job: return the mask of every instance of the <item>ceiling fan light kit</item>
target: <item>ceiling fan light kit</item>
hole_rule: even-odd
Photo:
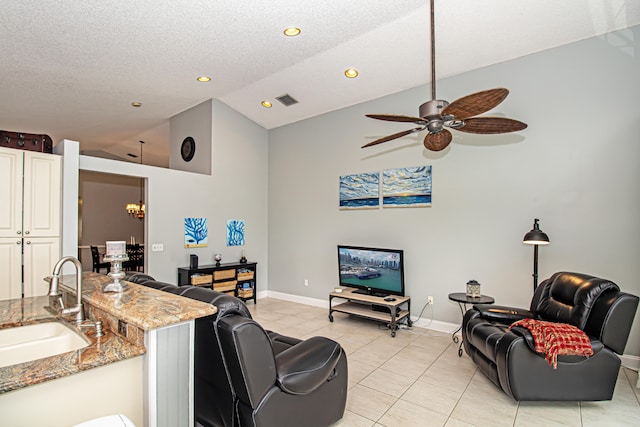
[[[474,117],[494,108],[502,102],[509,94],[508,89],[502,88],[491,89],[468,95],[451,102],[436,99],[435,54],[435,29],[434,0],[430,0],[431,36],[431,91],[432,99],[420,105],[418,112],[420,117],[384,114],[366,114],[367,117],[378,120],[413,123],[419,125],[420,127],[386,136],[366,144],[362,148],[372,146],[424,130],[429,131],[423,140],[425,148],[432,151],[440,151],[444,149],[451,143],[453,136],[447,128],[455,129],[462,132],[480,134],[496,134],[520,131],[528,126],[524,123],[513,119],[498,117]]]

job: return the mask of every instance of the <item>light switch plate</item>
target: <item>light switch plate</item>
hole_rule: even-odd
[[[152,252],[160,252],[164,250],[163,245],[162,243],[154,243],[156,244],[152,244]]]

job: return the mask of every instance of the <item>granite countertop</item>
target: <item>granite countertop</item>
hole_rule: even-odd
[[[90,369],[145,354],[144,339],[144,331],[175,324],[214,314],[217,309],[212,305],[127,282],[125,290],[122,294],[104,294],[101,290],[103,284],[111,280],[106,276],[90,272],[83,272],[83,300],[86,312],[90,313],[90,318],[103,320],[104,337],[96,337],[93,328],[83,329],[83,334],[92,342],[89,346],[82,349],[16,365],[0,368],[0,394],[32,385],[81,372]],[[61,319],[45,308],[49,306],[49,298],[45,296],[0,301],[0,329],[16,327],[31,324]],[[118,319],[128,323],[128,333],[123,336],[118,331]],[[61,281],[65,285],[75,288],[75,278],[71,276],[64,276]]]
[[[83,272],[83,299],[93,307],[104,311],[145,331],[207,316],[216,313],[217,309],[213,305],[192,299],[179,296],[133,283],[125,282],[125,290],[122,294],[104,293],[100,290],[104,284],[110,282],[110,277],[92,272]],[[75,276],[62,276],[61,283],[71,288],[75,287]]]

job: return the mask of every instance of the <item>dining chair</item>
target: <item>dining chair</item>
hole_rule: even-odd
[[[106,268],[108,273],[110,270],[111,264],[108,262],[100,262],[100,254],[98,249],[97,246],[90,246],[92,258],[92,271],[98,273],[100,273],[101,268]]]

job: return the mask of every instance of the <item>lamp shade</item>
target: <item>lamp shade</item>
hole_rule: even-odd
[[[527,233],[525,235],[523,239],[523,243],[533,245],[545,245],[549,244],[549,238],[547,234],[540,230],[539,225],[539,219],[534,219],[533,229]]]

